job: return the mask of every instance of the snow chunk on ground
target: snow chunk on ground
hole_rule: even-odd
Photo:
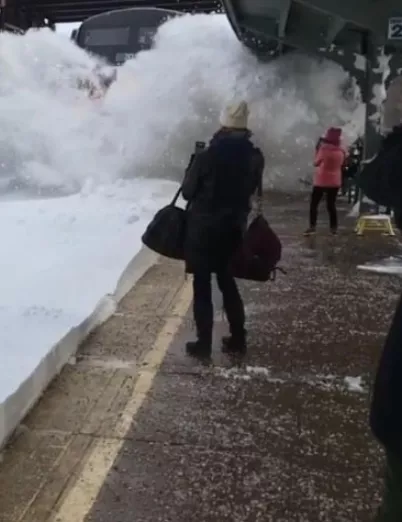
[[[345,384],[349,390],[349,391],[362,393],[366,392],[362,384],[362,377],[360,376],[356,377],[346,376],[344,380]]]
[[[361,270],[369,271],[377,273],[395,275],[402,275],[402,257],[399,256],[393,257],[392,256],[377,262],[369,262],[363,265],[358,265],[357,268]]]

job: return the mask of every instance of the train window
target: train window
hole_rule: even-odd
[[[150,47],[152,46],[153,40],[157,30],[157,28],[153,27],[140,27],[138,33],[138,40],[140,44],[145,46]]]
[[[82,23],[76,34],[75,40],[77,45],[106,60],[112,64],[119,65],[134,57],[137,53],[151,48],[158,27],[170,18],[182,14],[176,11],[147,7],[149,8],[130,8],[102,13],[89,18]]]
[[[112,27],[114,28],[109,28],[89,29],[85,32],[84,43],[85,46],[116,46],[127,45],[129,41],[130,27]]]

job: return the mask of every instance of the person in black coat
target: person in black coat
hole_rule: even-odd
[[[193,309],[197,332],[197,340],[186,344],[187,353],[199,357],[210,357],[212,346],[213,314],[211,283],[211,274],[216,273],[218,286],[223,295],[224,308],[228,319],[231,335],[223,340],[223,349],[228,352],[240,352],[245,350],[246,344],[245,317],[243,303],[234,278],[230,272],[229,264],[236,250],[241,243],[250,210],[250,200],[262,179],[264,160],[262,152],[251,143],[251,132],[247,129],[248,121],[248,108],[245,102],[227,106],[221,117],[222,128],[214,135],[207,149],[192,156],[185,177],[182,188],[183,197],[189,202],[187,214],[187,225],[185,245],[186,272],[194,274],[193,283],[194,296]]]
[[[381,354],[373,389],[370,413],[370,425],[373,433],[386,450],[386,465],[385,490],[382,504],[376,519],[377,522],[402,522],[402,297],[393,318],[392,323]],[[383,140],[377,156],[363,166],[358,182],[364,194],[377,203],[393,209],[396,225],[402,230],[402,124],[395,127]],[[386,114],[396,114],[389,106],[393,98],[388,92],[386,103]],[[402,99],[402,90],[399,97]]]

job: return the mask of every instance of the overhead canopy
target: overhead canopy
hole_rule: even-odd
[[[381,44],[389,44],[401,49],[402,45],[402,4],[400,0],[222,0],[233,27],[239,38],[254,51],[261,55],[279,52],[287,46],[315,53],[319,50],[336,44],[345,51],[364,52],[365,35],[370,34]]]
[[[49,18],[53,23],[76,22],[82,21],[88,17],[112,10],[134,7],[157,7],[179,11],[190,12],[212,12],[221,8],[221,3],[217,0],[157,0],[153,1],[145,0],[8,0],[8,4],[13,3],[17,3],[19,7],[25,8],[34,12],[38,12]]]

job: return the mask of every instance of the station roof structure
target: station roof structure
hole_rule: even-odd
[[[314,54],[319,50],[335,45],[344,51],[357,52],[365,55],[365,38],[369,35],[381,45],[392,45],[402,49],[402,7],[401,0],[222,0],[229,19],[239,39],[258,54],[270,56],[270,51],[282,46],[299,49]]]
[[[16,3],[19,7],[42,13],[54,23],[64,23],[79,22],[84,20],[89,17],[108,11],[133,7],[156,7],[178,11],[187,12],[203,12],[208,13],[221,10],[221,2],[217,0],[113,0],[8,0],[8,3]]]

